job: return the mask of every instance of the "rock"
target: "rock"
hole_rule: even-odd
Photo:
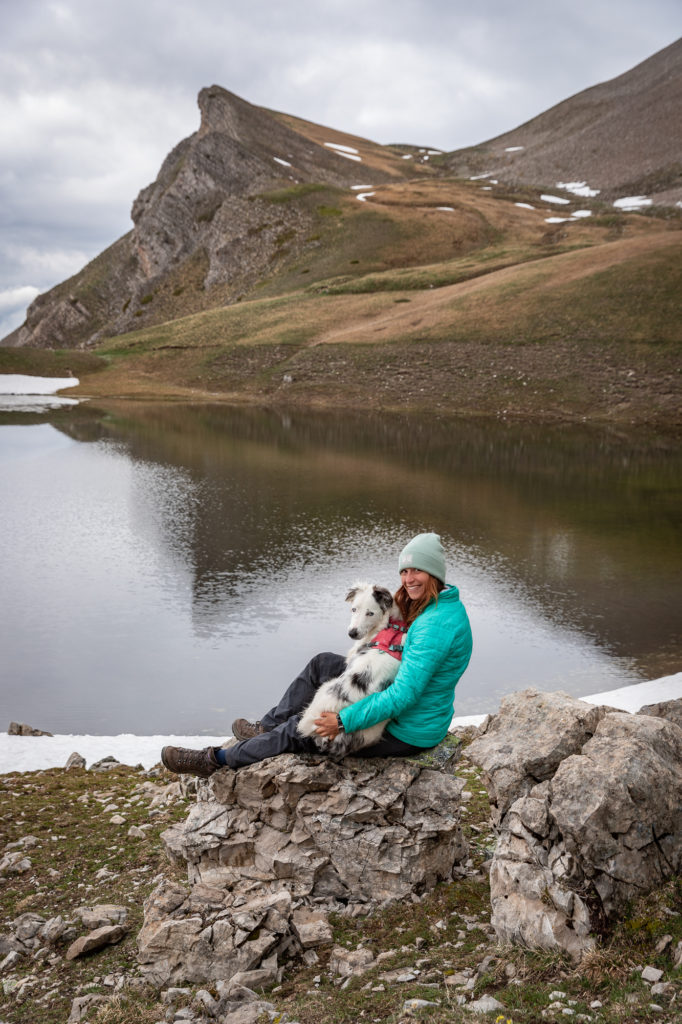
[[[89,771],[100,772],[108,771],[119,766],[120,762],[114,757],[110,755],[103,758],[92,764]]]
[[[467,849],[459,821],[460,781],[430,764],[397,759],[333,762],[325,758],[282,755],[234,772],[220,771],[198,787],[197,800],[184,823],[170,827],[162,836],[171,860],[187,866],[190,891],[164,878],[145,904],[144,923],[137,940],[144,973],[158,984],[213,981],[238,977],[248,988],[265,984],[258,973],[271,961],[274,978],[282,958],[332,941],[325,911],[331,908],[361,915],[386,901],[402,899],[452,877],[453,867],[466,858]],[[343,960],[349,972],[359,965]]]
[[[499,940],[539,948],[564,950],[576,958],[595,945],[595,935],[617,918],[632,898],[657,887],[682,868],[682,730],[663,717],[637,716],[602,708],[588,718],[569,697],[525,692],[506,699],[498,716],[493,718],[485,736],[470,745],[470,757],[485,768],[494,789],[501,826],[500,838],[490,869],[492,924]],[[526,740],[518,733],[521,725],[530,729],[534,707],[538,724]],[[558,734],[552,741],[545,718],[552,723]],[[549,778],[532,786],[532,780],[550,772]],[[559,752],[566,756],[552,770]],[[505,749],[511,768],[504,769]]]
[[[118,924],[125,924],[128,916],[128,909],[124,906],[112,904],[98,904],[91,907],[81,907],[76,909],[75,913],[80,919],[85,927],[89,930],[97,929],[107,925]]]
[[[404,1001],[402,1012],[411,1015],[416,1011],[429,1007],[436,1007],[441,1005],[440,1003],[423,999],[415,998]]]
[[[69,926],[59,914],[47,921],[39,930],[37,934],[42,941],[51,944],[57,943],[64,935],[68,931]]]
[[[32,862],[29,857],[24,857],[21,852],[12,852],[4,855],[0,860],[0,875],[15,875],[24,874],[32,869]]]
[[[0,963],[0,974],[13,969],[21,960],[21,955],[17,950],[13,950],[8,953]]]
[[[129,829],[127,834],[129,838],[144,839],[146,838],[146,834],[144,830],[139,826],[133,825]]]
[[[498,1011],[503,1011],[506,1009],[504,1005],[492,996],[488,995],[484,995],[478,999],[469,1003],[467,1008],[472,1012],[477,1014],[490,1013]]]
[[[121,941],[128,930],[120,925],[101,927],[81,937],[70,945],[65,955],[67,960],[71,960],[109,945],[115,944]]]
[[[644,981],[651,983],[658,983],[663,976],[663,971],[651,966],[647,966],[641,971],[641,976]]]
[[[292,917],[292,928],[301,945],[304,950],[317,946],[331,943],[333,938],[332,929],[326,916],[323,912],[301,907],[294,911]]]
[[[78,1024],[89,1016],[89,1009],[95,1005],[108,1002],[108,997],[91,994],[77,997],[73,1000],[70,1013],[67,1024]]]
[[[36,913],[28,912],[21,915],[10,923],[15,937],[20,942],[31,947],[38,944],[37,935],[46,922],[45,918]]]
[[[35,728],[28,725],[15,722],[11,722],[8,729],[8,735],[25,736],[45,736],[52,737],[52,733]]]
[[[73,768],[85,769],[86,765],[86,761],[84,757],[77,752],[73,752],[66,761],[65,769],[69,770]]]
[[[652,705],[643,706],[636,714],[664,718],[682,729],[682,698],[667,701]]]
[[[486,730],[466,748],[469,759],[483,769],[484,781],[490,800],[495,823],[499,823],[515,800],[529,793],[535,785],[552,777],[565,758],[579,751],[596,730],[597,725],[607,712],[606,708],[591,705],[562,693],[544,693],[531,688],[502,698],[499,712],[489,719]]]

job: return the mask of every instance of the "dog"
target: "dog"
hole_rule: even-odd
[[[317,735],[315,721],[323,711],[337,712],[371,693],[384,691],[393,681],[399,668],[402,651],[402,639],[406,629],[392,595],[386,588],[368,583],[356,583],[346,596],[346,601],[351,602],[351,616],[348,634],[355,642],[347,654],[345,670],[341,675],[322,684],[310,704],[303,713],[297,727],[299,734],[312,738],[320,749],[338,759],[364,747],[377,743],[382,736],[386,721],[349,734],[341,732],[332,740]]]

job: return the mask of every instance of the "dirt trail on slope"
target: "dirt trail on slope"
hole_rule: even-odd
[[[495,292],[509,285],[539,289],[550,288],[576,281],[654,252],[682,245],[682,235],[678,232],[672,232],[624,239],[569,253],[565,253],[491,272],[483,276],[431,290],[409,292],[410,300],[409,308],[402,307],[377,316],[364,318],[323,333],[311,344],[318,345],[338,343],[370,343],[377,340],[377,334],[391,333],[397,336],[402,336],[417,328],[426,329],[440,323],[442,307],[449,307],[458,301],[479,293]]]

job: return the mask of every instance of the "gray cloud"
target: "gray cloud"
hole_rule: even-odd
[[[197,0],[191,5],[179,0],[100,0],[10,0],[3,5],[0,45],[0,292],[17,294],[20,288],[47,288],[68,276],[131,227],[128,211],[138,191],[154,178],[165,155],[181,139],[198,128],[197,93],[202,86],[217,83],[256,103],[386,143],[400,141],[451,149],[479,142],[512,128],[577,91],[622,73],[674,40],[681,33],[678,0],[650,0],[645,9],[635,0],[558,0],[553,4],[530,0],[518,7],[503,0],[483,0],[477,5],[448,0],[291,0],[286,4],[264,0]],[[22,299],[13,310],[2,309],[4,326],[23,320]]]

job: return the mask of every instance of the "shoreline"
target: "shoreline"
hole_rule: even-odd
[[[103,758],[113,755],[122,765],[140,766],[147,771],[159,763],[161,747],[167,744],[200,748],[209,745],[220,746],[228,737],[173,735],[138,736],[133,734],[103,736],[62,734],[53,736],[13,736],[3,732],[0,736],[0,774],[29,772],[63,767],[71,754],[77,752],[86,759],[88,767]],[[642,706],[682,698],[682,671],[675,674],[601,693],[588,695],[578,698],[588,703],[605,705],[635,714]],[[488,715],[453,716],[450,729],[480,725]]]

